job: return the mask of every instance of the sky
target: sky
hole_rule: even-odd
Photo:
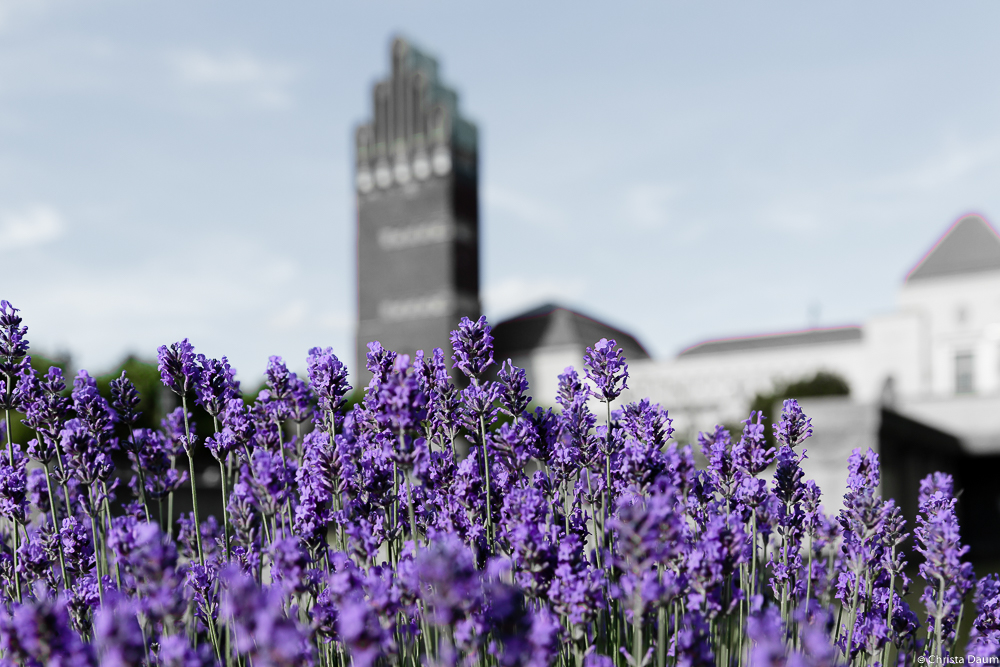
[[[370,86],[387,73],[389,41],[398,33],[439,58],[443,80],[459,92],[461,109],[480,128],[481,258],[484,311],[495,322],[549,300],[563,303],[631,332],[659,359],[706,338],[848,324],[891,310],[905,274],[958,216],[971,211],[1000,222],[1000,6],[995,3],[599,2],[323,2],[56,0],[0,0],[0,296],[21,309],[35,352],[71,355],[73,366],[104,373],[128,353],[154,359],[157,346],[187,337],[208,356],[227,355],[246,380],[256,380],[274,353],[302,371],[309,347],[328,346],[351,361],[355,313],[353,128],[370,116]]]

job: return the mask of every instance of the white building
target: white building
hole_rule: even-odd
[[[810,454],[804,465],[807,476],[819,482],[827,511],[836,510],[844,493],[847,457],[854,447],[877,449],[882,457],[883,494],[896,498],[910,518],[914,517],[919,479],[936,469],[951,472],[963,494],[959,508],[965,539],[979,556],[1000,554],[1000,380],[1000,237],[982,217],[970,214],[956,221],[910,272],[900,288],[895,309],[858,325],[712,340],[693,345],[669,360],[650,359],[630,335],[556,307],[541,309],[545,317],[530,313],[497,326],[522,331],[530,320],[538,330],[534,338],[505,332],[504,338],[519,340],[513,362],[528,369],[532,385],[541,399],[554,394],[556,376],[567,365],[581,366],[584,346],[603,336],[625,338],[631,378],[622,402],[649,397],[669,410],[680,439],[687,441],[720,423],[734,425],[746,418],[753,397],[827,370],[845,378],[851,390],[848,397],[803,399],[800,403],[813,420],[815,434],[805,446]]]
[[[902,413],[960,435],[972,436],[977,450],[1000,449],[1000,437],[991,445],[982,439],[987,431],[1000,435],[1000,410],[985,410],[980,407],[993,402],[1000,408],[1000,238],[982,217],[970,214],[955,222],[908,275],[899,292],[897,309],[858,325],[707,341],[688,348],[669,360],[646,360],[630,363],[630,398],[648,396],[669,407],[680,427],[702,431],[718,423],[735,423],[745,418],[752,396],[821,371],[832,371],[847,380],[854,404],[890,404]]]

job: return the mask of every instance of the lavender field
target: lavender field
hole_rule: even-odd
[[[691,446],[675,442],[667,409],[646,401],[612,407],[629,380],[626,362],[614,341],[599,340],[586,352],[583,371],[568,368],[560,378],[556,409],[533,409],[524,371],[494,357],[489,325],[465,319],[452,335],[453,351],[400,356],[371,342],[367,368],[373,376],[360,401],[348,408],[348,370],[328,348],[308,351],[308,378],[300,378],[275,356],[267,364],[265,389],[247,403],[226,359],[205,358],[186,340],[159,348],[161,382],[177,395],[178,406],[156,430],[137,428],[139,394],[126,374],[112,382],[107,400],[86,370],[69,379],[55,366],[43,374],[31,368],[27,332],[17,309],[0,301],[0,402],[4,417],[0,480],[0,665],[227,666],[642,667],[709,665],[882,665],[994,660],[1000,657],[1000,577],[976,578],[960,540],[952,478],[936,473],[921,482],[917,525],[906,525],[894,500],[880,498],[878,454],[855,450],[848,463],[848,491],[837,516],[823,513],[821,490],[800,469],[813,428],[794,400],[787,400],[774,426],[753,412],[737,435],[721,427],[697,437],[708,466],[699,470]],[[194,457],[205,448],[217,462],[225,511],[218,517],[199,513]],[[192,409],[210,414],[214,428],[207,436],[192,431]],[[33,435],[24,443],[11,437],[16,412]],[[193,513],[175,512],[175,500],[190,495]],[[132,470],[115,470],[115,454],[127,453]],[[465,381],[456,384],[449,372],[449,357]],[[956,635],[973,618],[967,644]],[[914,608],[906,601],[911,585],[920,596]],[[772,428],[777,447],[767,446],[766,430]]]

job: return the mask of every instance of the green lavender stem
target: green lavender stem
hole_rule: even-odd
[[[486,489],[487,538],[488,538],[491,550],[493,548],[494,532],[494,528],[492,522],[491,497],[491,493],[490,470],[485,425],[482,414],[479,417],[479,436],[482,443]]]
[[[97,585],[101,606],[103,606],[103,585],[100,559],[97,555],[97,551],[99,542],[97,526],[95,518],[92,513],[90,517],[91,522],[95,555],[95,568],[97,575]]]
[[[199,564],[203,567],[205,562],[200,531],[200,524],[196,485],[196,479],[194,463],[194,445],[191,436],[187,407],[186,395],[182,395],[182,409],[184,417],[184,421],[186,441],[186,451],[189,464],[190,478],[194,519],[194,529],[199,560]]]
[[[228,517],[227,482],[226,465],[220,460],[219,462],[220,468],[223,508],[222,512],[224,521],[224,550],[227,563],[230,559],[230,537]]]
[[[17,573],[18,571],[18,551],[20,547],[18,523],[15,518],[12,522],[14,537],[13,564],[16,598],[19,604],[22,600],[20,588],[20,578]],[[10,421],[10,413],[9,409],[5,409],[5,421],[8,449],[9,465],[14,467],[12,433]],[[8,374],[8,386],[11,386],[11,379]]]
[[[230,544],[228,514],[227,487],[227,467],[222,459],[218,459],[220,468],[222,500],[223,504],[222,512],[224,528],[224,549],[226,561],[230,561]],[[219,423],[217,418],[213,416],[213,423],[216,436],[219,432]],[[228,453],[226,457],[228,460]]]
[[[136,468],[139,479],[138,490],[139,500],[143,507],[147,523],[151,522],[150,515],[145,493],[145,479],[143,467],[136,452]],[[129,426],[129,437],[134,449],[135,438],[134,434],[134,430],[131,424]]]
[[[61,574],[64,588],[69,588],[69,583],[65,567],[65,559],[62,544],[62,540],[58,538],[60,527],[57,521],[56,500],[53,490],[49,473],[49,464],[45,463],[45,476],[47,488],[49,496],[50,510],[53,527],[57,537],[56,541],[59,558]]]
[[[638,667],[642,664],[642,650],[643,646],[642,633],[642,615],[643,607],[641,594],[635,594],[635,599],[633,603],[633,664]]]

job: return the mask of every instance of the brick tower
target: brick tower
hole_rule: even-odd
[[[364,369],[368,341],[378,340],[387,348],[404,353],[443,347],[451,358],[448,336],[463,315],[474,319],[480,315],[478,235],[478,167],[476,126],[459,116],[457,94],[439,81],[437,61],[399,37],[391,45],[391,74],[374,85],[372,119],[356,129],[357,261],[358,309],[355,378],[363,385],[371,375]]]

